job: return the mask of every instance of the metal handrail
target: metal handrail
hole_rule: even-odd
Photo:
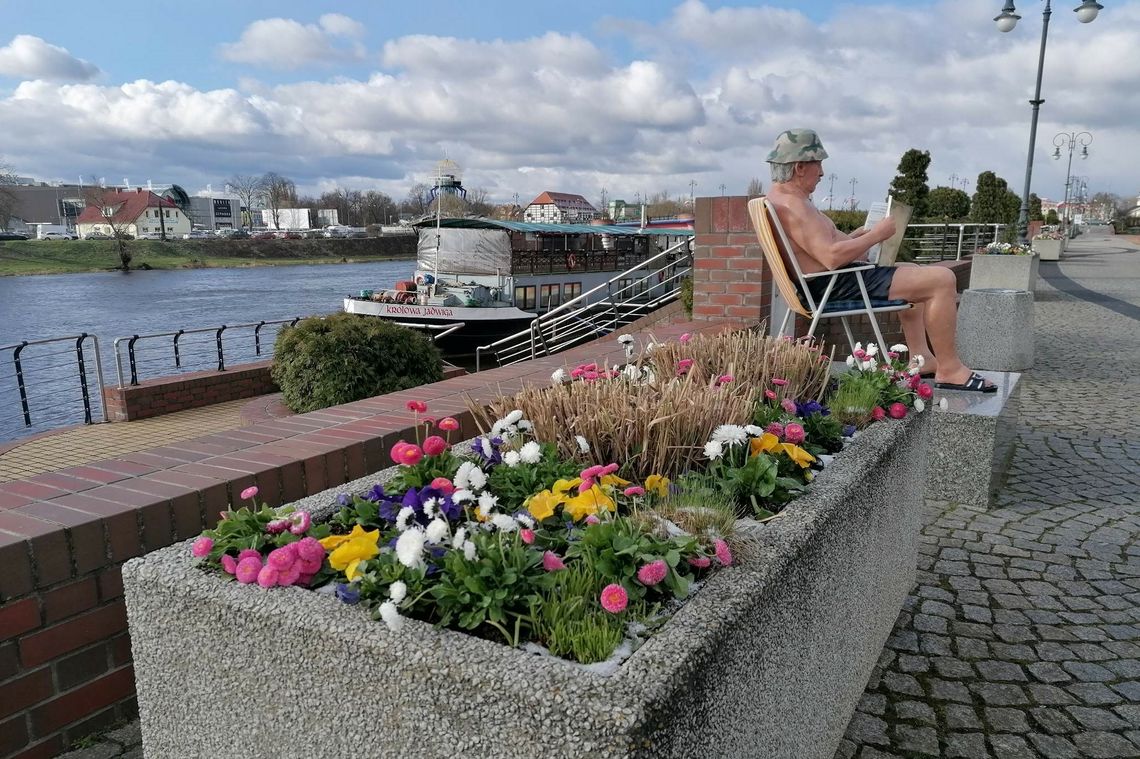
[[[84,344],[87,340],[92,340],[94,367],[94,375],[102,421],[107,421],[108,417],[106,408],[102,401],[103,397],[102,360],[98,337],[88,333],[22,342],[0,346],[0,352],[12,351],[12,361],[19,400],[20,412],[24,427],[34,427],[33,408],[29,388],[30,384],[25,363],[24,351],[32,346],[74,342],[74,348],[64,351],[58,351],[35,357],[41,359],[57,355],[74,355],[78,378],[84,422],[89,424],[94,421],[92,394],[88,379],[87,360]],[[53,391],[51,408],[59,408],[62,400],[67,401],[60,393]],[[64,364],[54,364],[56,368]]]
[[[907,233],[903,242],[922,243],[939,242],[938,260],[948,260],[946,253],[951,247],[954,251],[954,260],[961,260],[969,235],[973,243],[970,252],[984,244],[996,240],[1007,225],[991,223],[918,223],[908,224]],[[943,230],[936,240],[927,235],[922,234],[924,230]],[[911,229],[918,230],[920,234],[910,235]],[[925,259],[931,259],[935,256],[920,256]],[[952,245],[948,244],[952,236],[954,241]]]
[[[539,356],[538,344],[543,346],[541,353],[545,355],[569,346],[589,332],[606,334],[605,327],[583,319],[583,315],[593,311],[611,314],[611,318],[604,323],[616,328],[620,315],[618,310],[651,289],[668,283],[675,286],[663,296],[636,303],[629,311],[648,310],[647,303],[656,307],[678,296],[680,280],[691,266],[691,238],[684,240],[645,260],[532,320],[526,329],[498,340],[488,345],[477,347],[475,353],[475,371],[480,371],[482,354],[517,343],[525,338],[525,344],[505,350],[512,360],[518,360],[519,351],[525,346],[529,348],[529,358]],[[578,322],[576,334],[572,327],[563,333],[561,342],[553,346],[548,343],[542,327],[550,327],[553,336],[558,327],[565,326],[569,322]],[[614,291],[614,284],[657,264],[662,264],[636,280]],[[650,287],[635,291],[630,301],[615,301],[615,296],[650,281]],[[591,297],[603,292],[607,293],[605,298],[591,301]],[[686,251],[680,256],[676,255],[682,248]],[[687,258],[688,264],[678,266]],[[567,341],[567,334],[575,338]]]
[[[261,330],[264,326],[283,324],[295,326],[302,317],[296,317],[291,319],[262,321],[215,327],[210,327],[126,336],[114,339],[117,383],[119,388],[126,387],[123,369],[123,352],[119,346],[125,342],[130,375],[130,386],[136,386],[140,383],[135,345],[138,341],[170,337],[172,341],[174,364],[175,368],[182,368],[182,360],[180,340],[185,335],[213,333],[217,358],[217,371],[225,371],[225,357],[222,337],[225,331],[254,327],[255,356],[262,355]]]

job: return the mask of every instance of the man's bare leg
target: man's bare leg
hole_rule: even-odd
[[[925,309],[923,304],[916,304],[912,309],[898,312],[906,344],[910,352],[909,357],[911,359],[918,355],[922,356],[924,361],[922,369],[923,373],[935,372],[937,368],[937,361],[927,342],[925,319]]]
[[[930,344],[938,358],[935,370],[935,382],[963,383],[970,378],[971,370],[962,363],[957,353],[955,344],[957,311],[956,300],[956,282],[954,274],[948,269],[940,267],[899,267],[894,274],[888,297],[922,304],[921,318]]]

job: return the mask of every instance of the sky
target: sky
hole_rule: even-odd
[[[211,186],[219,192],[228,176],[273,171],[293,180],[303,195],[340,188],[383,191],[400,201],[414,183],[430,182],[440,158],[458,163],[464,184],[498,202],[528,201],[546,190],[632,201],[662,192],[674,197],[743,194],[753,177],[770,184],[765,156],[779,132],[794,127],[816,128],[830,156],[815,204],[840,208],[853,195],[861,207],[883,198],[903,152],[912,147],[932,153],[928,184],[961,186],[972,193],[978,172],[991,169],[1022,192],[1044,3],[1017,0],[1021,23],[1004,35],[992,23],[1004,0],[735,0],[577,0],[571,3],[450,0],[274,0],[88,3],[0,0],[0,165],[37,180],[178,183],[193,193]],[[1063,198],[1068,154],[1052,159],[1055,135],[1089,132],[1088,160],[1074,157],[1071,174],[1087,178],[1088,191],[1133,196],[1140,190],[1140,0],[1109,0],[1093,24],[1079,24],[1072,10],[1079,0],[1055,3],[1050,24],[1032,190],[1047,199]]]

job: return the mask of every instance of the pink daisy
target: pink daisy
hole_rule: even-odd
[[[728,566],[732,564],[733,558],[731,551],[726,542],[722,539],[717,539],[714,543],[714,548],[717,561],[724,566]]]
[[[638,571],[637,574],[638,581],[647,586],[655,586],[665,579],[668,572],[668,566],[664,560],[659,559],[643,565]]]
[[[604,588],[601,593],[600,600],[602,607],[608,612],[615,614],[622,612],[628,606],[628,595],[625,589],[620,585],[615,583],[611,583]]]

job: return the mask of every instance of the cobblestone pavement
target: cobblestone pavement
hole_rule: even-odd
[[[837,755],[837,759],[896,757],[1090,757],[1108,759],[1140,758],[1140,431],[1140,249],[1108,238],[1076,242],[1062,264],[1041,264],[1044,278],[1058,271],[1070,279],[1040,284],[1035,305],[1035,365],[1023,380],[1018,441],[1008,480],[993,510],[985,513],[945,504],[928,503],[929,521],[922,535],[917,586],[907,600]],[[1084,288],[1083,300],[1070,296],[1072,281]]]
[[[1020,757],[1122,759],[1140,756],[1140,431],[1140,319],[1119,312],[1140,307],[1140,248],[1111,238],[1076,242],[1059,270],[1092,292],[1093,303],[1040,284],[1035,303],[1035,365],[1023,380],[1018,444],[997,508],[987,513],[929,503],[929,523],[922,536],[917,587],[907,600],[835,759],[881,759],[885,757]],[[141,756],[137,721],[65,755],[66,759],[108,759]],[[1056,265],[1042,263],[1043,275],[1049,276]]]

